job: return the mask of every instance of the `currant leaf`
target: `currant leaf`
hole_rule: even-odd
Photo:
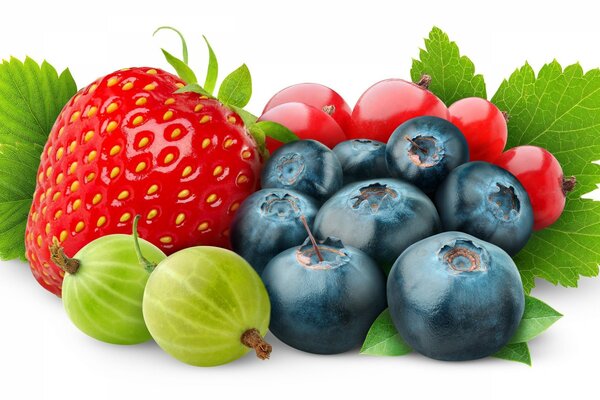
[[[514,257],[520,271],[525,289],[528,293],[535,285],[535,278],[540,277],[552,283],[570,287],[576,287],[580,276],[594,277],[599,274],[600,252],[600,203],[580,197],[594,190],[600,182],[600,165],[593,163],[600,155],[600,69],[594,69],[585,73],[579,64],[571,65],[563,69],[558,62],[554,61],[543,66],[537,75],[528,63],[518,69],[508,79],[503,82],[491,101],[499,108],[509,114],[509,131],[507,148],[522,145],[534,145],[542,147],[551,152],[561,164],[565,176],[576,176],[577,182],[576,189],[568,194],[565,209],[559,220],[548,228],[534,233],[525,248]]]
[[[448,106],[458,100],[468,97],[479,97],[486,98],[486,88],[483,76],[475,73],[474,63],[466,56],[461,56],[457,44],[450,41],[448,35],[438,28],[434,26],[425,42],[425,49],[420,49],[419,60],[413,59],[411,71],[411,77],[414,82],[418,82],[423,75],[428,75],[432,78],[428,89],[434,93]]]

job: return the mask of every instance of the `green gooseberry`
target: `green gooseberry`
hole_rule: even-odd
[[[56,240],[50,247],[52,260],[65,271],[62,292],[63,305],[70,319],[81,331],[95,339],[105,342],[124,345],[142,343],[152,338],[143,320],[142,305],[144,289],[151,272],[157,264],[167,257],[160,249],[151,243],[137,237],[137,224],[140,216],[136,216],[133,226],[133,235],[115,234],[104,236],[94,240],[83,247],[71,258],[67,257]]]
[[[152,337],[164,351],[183,362],[197,366],[215,366],[230,362],[241,357],[252,348],[260,359],[268,358],[272,347],[262,339],[268,329],[270,318],[270,304],[267,292],[258,274],[242,257],[226,249],[208,246],[200,246],[180,250],[159,263],[147,282],[143,300],[143,315]]]

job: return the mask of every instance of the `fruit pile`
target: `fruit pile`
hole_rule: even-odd
[[[4,246],[5,232],[25,238],[24,254],[38,283],[61,298],[68,316],[81,331],[98,340],[118,344],[136,344],[152,339],[170,355],[191,365],[212,366],[234,361],[252,349],[261,360],[269,357],[272,347],[263,339],[268,330],[286,344],[303,351],[320,354],[342,353],[363,345],[364,354],[383,344],[398,354],[412,350],[439,360],[470,360],[490,356],[515,359],[525,344],[561,316],[529,293],[515,260],[532,236],[558,221],[577,180],[564,175],[561,165],[550,151],[531,144],[507,149],[509,114],[481,96],[463,96],[449,104],[430,90],[436,78],[423,73],[415,83],[400,79],[387,79],[367,88],[352,110],[338,93],[323,85],[307,83],[290,86],[271,97],[260,118],[245,110],[252,91],[250,73],[244,64],[226,77],[215,94],[218,71],[216,57],[208,42],[209,66],[202,86],[188,65],[186,40],[172,28],[182,39],[183,59],[162,50],[179,77],[154,67],[125,68],[98,79],[76,93],[68,70],[59,76],[50,65],[12,59],[0,67],[0,88],[6,91],[3,74],[15,75],[26,88],[45,84],[47,97],[39,108],[17,100],[12,116],[0,111],[0,142],[12,136],[14,144],[0,146],[0,171],[9,175],[4,158],[15,157],[18,168],[9,174],[22,192],[32,191],[32,200],[25,200],[26,221],[18,222],[19,209],[7,209],[1,196],[0,255],[4,258],[23,256]],[[30,132],[31,117],[40,115],[42,133]],[[28,147],[17,129],[21,123],[31,138]],[[546,323],[530,323],[543,312]],[[46,136],[42,125],[51,126]]]

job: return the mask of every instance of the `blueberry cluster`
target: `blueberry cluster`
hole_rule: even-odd
[[[368,139],[355,139],[340,143],[332,150],[315,140],[300,140],[280,147],[265,164],[261,179],[263,188],[245,201],[236,215],[231,230],[232,247],[261,274],[271,300],[271,330],[280,340],[300,350],[322,354],[341,353],[357,346],[363,341],[372,322],[388,306],[395,325],[403,339],[417,351],[429,357],[445,360],[469,360],[491,355],[505,345],[516,331],[524,310],[524,295],[519,273],[511,257],[525,245],[533,230],[533,212],[527,192],[515,177],[505,169],[483,161],[469,162],[469,147],[461,131],[447,120],[427,116],[410,119],[396,128],[387,144]]]

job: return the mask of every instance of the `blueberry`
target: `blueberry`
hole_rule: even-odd
[[[323,261],[319,260],[318,255],[308,239],[304,245],[286,250],[277,256],[267,265],[262,276],[271,301],[271,315],[270,330],[278,339],[299,350],[320,354],[334,354],[347,351],[360,345],[364,340],[369,327],[386,306],[385,277],[376,264],[364,253],[357,249],[343,245],[340,240],[328,238],[317,245]]]
[[[333,151],[340,161],[343,170],[344,184],[362,180],[389,177],[385,156],[386,148],[385,143],[367,139],[355,139],[342,142],[333,148]]]
[[[274,152],[265,164],[261,178],[263,188],[282,188],[295,190],[306,194],[321,202],[325,201],[343,185],[343,174],[341,164],[333,152],[323,144],[314,140],[301,140],[286,144]]]
[[[499,247],[461,232],[446,232],[428,238],[416,243],[403,252],[392,268],[387,283],[387,296],[391,317],[400,335],[413,349],[430,358],[452,361],[479,359],[495,353],[508,343],[518,327],[524,311],[524,294],[521,280],[518,270],[510,256]]]
[[[314,225],[315,232],[318,237],[332,236],[340,238],[345,244],[355,247],[366,253],[385,269],[389,269],[401,252],[415,242],[440,231],[440,221],[434,205],[430,199],[414,185],[394,179],[388,178],[358,182],[347,185],[328,200],[317,213]]]
[[[307,234],[300,217],[304,215],[309,225],[313,224],[318,208],[317,202],[308,196],[292,190],[273,188],[258,191],[246,198],[235,215],[230,229],[232,249],[240,255],[260,274],[271,259],[284,250],[302,244]]]
[[[437,117],[425,116],[411,119],[400,125],[393,133],[386,147],[386,159],[389,172],[391,176],[405,180],[417,186],[427,194],[433,193],[439,185],[453,169],[469,160],[469,152],[466,139],[457,127],[447,120]]]
[[[499,246],[512,256],[516,254],[527,242],[532,232],[533,224],[533,212],[528,195],[523,187],[511,173],[497,166],[484,162],[470,162],[454,169],[437,191],[435,199],[444,230],[455,230],[465,232]]]

